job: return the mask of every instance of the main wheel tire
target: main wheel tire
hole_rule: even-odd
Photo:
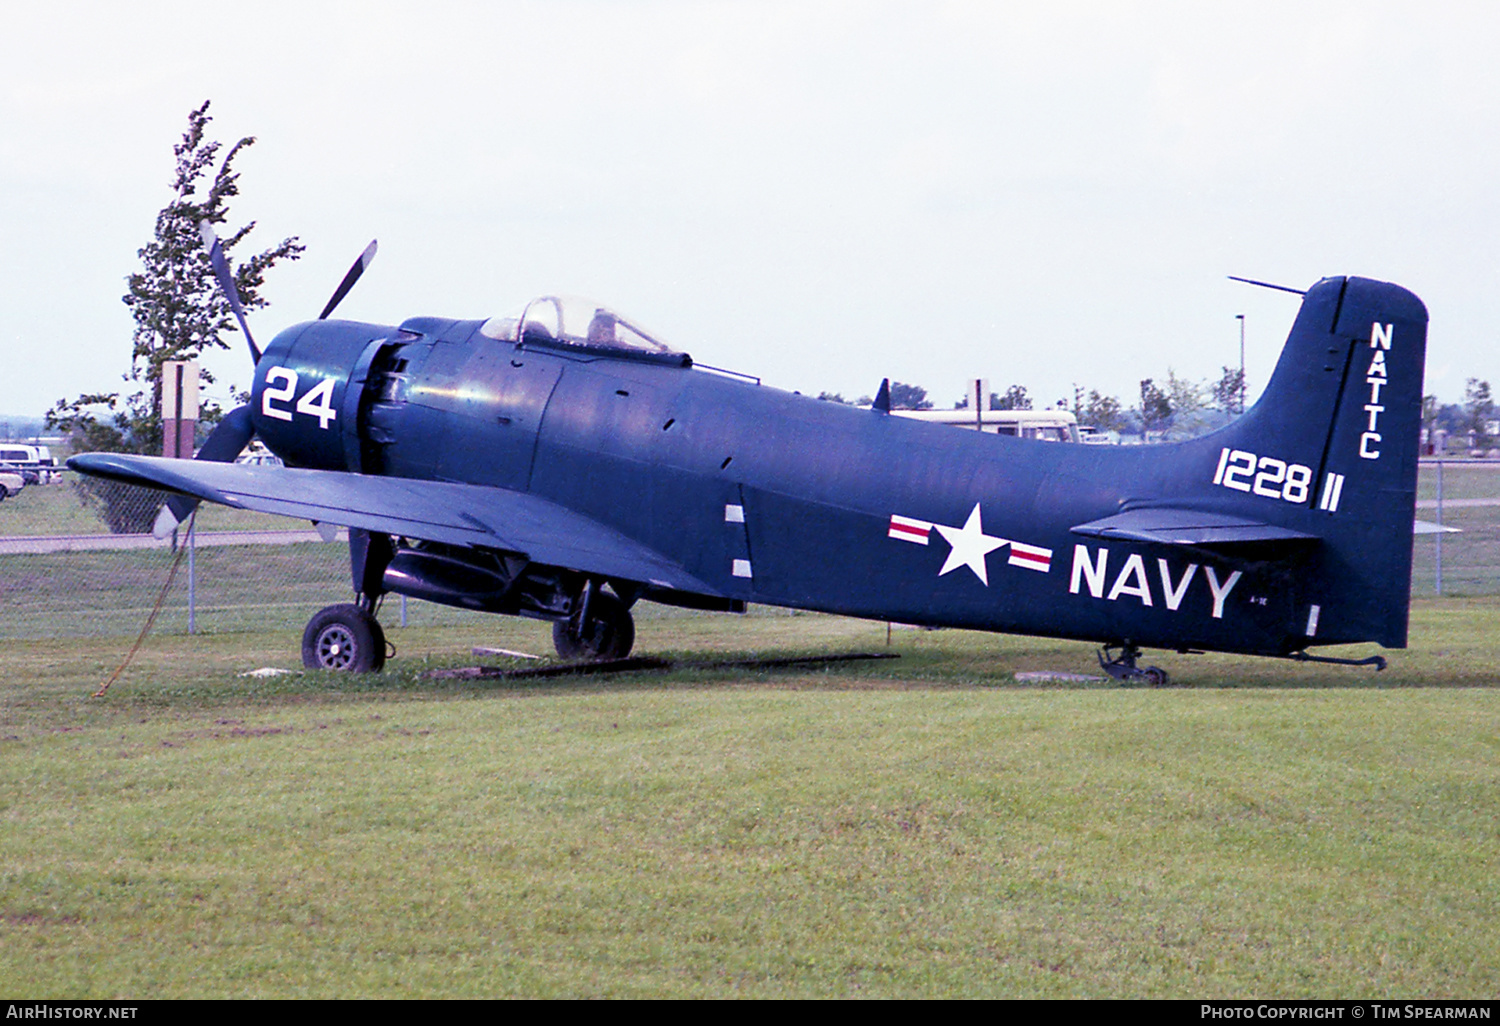
[[[304,666],[310,669],[336,670],[360,673],[381,671],[386,657],[386,641],[379,621],[357,605],[343,604],[323,608],[309,622],[303,634],[302,651]]]
[[[632,615],[619,598],[606,592],[598,592],[591,598],[588,621],[580,632],[573,631],[571,620],[555,621],[553,627],[554,646],[559,656],[565,659],[581,659],[597,661],[625,658],[632,649],[634,640],[634,627]]]

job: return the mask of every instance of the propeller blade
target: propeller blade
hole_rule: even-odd
[[[250,406],[240,406],[224,416],[196,455],[195,459],[214,462],[232,462],[249,443],[254,433]],[[198,504],[200,500],[178,495],[170,498],[164,506],[153,527],[153,534],[158,538],[164,538],[185,521]]]
[[[211,264],[221,289],[229,303],[249,346],[253,361],[258,364],[262,354],[257,346],[249,330],[243,307],[221,244],[208,221],[201,221],[198,226],[205,245],[209,252]]]
[[[373,260],[377,250],[377,240],[372,240],[349,270],[318,318],[319,320],[326,319],[350,291]]]
[[[235,408],[223,417],[203,445],[195,458],[202,461],[219,462],[232,462],[244,449],[254,435],[250,406],[246,405]]]

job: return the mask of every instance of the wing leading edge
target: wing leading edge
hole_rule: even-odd
[[[494,487],[315,470],[237,465],[109,453],[88,453],[68,459],[69,468],[90,475],[173,492],[228,506],[435,542],[515,552],[534,562],[717,597],[720,593],[656,551],[574,511],[529,494]]]

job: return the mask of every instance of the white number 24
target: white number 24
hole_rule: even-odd
[[[262,412],[264,416],[289,422],[293,420],[293,411],[277,404],[290,402],[296,391],[298,380],[297,371],[281,366],[268,369],[262,394]],[[326,430],[330,421],[337,419],[337,413],[331,404],[336,379],[326,378],[321,380],[295,403],[295,412],[318,418],[320,428]],[[285,383],[280,387],[272,387],[273,380]]]

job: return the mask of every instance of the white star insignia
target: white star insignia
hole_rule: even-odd
[[[985,558],[989,552],[1008,544],[1008,540],[986,535],[982,529],[980,504],[976,503],[965,524],[961,529],[934,524],[935,528],[951,546],[951,550],[938,576],[942,576],[961,566],[967,565],[984,585],[988,585]]]

